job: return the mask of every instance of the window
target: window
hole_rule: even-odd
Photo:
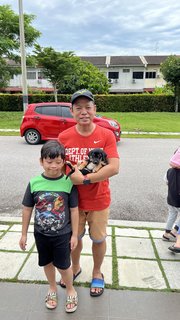
[[[38,73],[38,79],[44,79],[45,78],[43,72],[41,71],[39,72]]]
[[[45,115],[48,115],[57,116],[57,108],[58,107],[54,106],[49,105],[51,106],[46,106],[36,107],[35,111],[38,113]]]
[[[123,73],[129,73],[130,71],[130,69],[125,68],[124,70],[123,68]]]
[[[73,118],[73,117],[70,111],[69,107],[60,107],[62,110],[62,117],[69,118]]]
[[[133,71],[133,79],[143,79],[143,77],[144,73],[139,71],[135,71],[134,73]]]
[[[145,77],[145,78],[149,79],[154,78],[156,78],[156,72],[146,72]]]
[[[33,80],[31,79],[36,79],[36,72],[28,71],[27,74],[27,79],[31,80],[29,79]]]
[[[119,72],[109,72],[108,74],[108,78],[111,79],[118,79],[119,77]]]

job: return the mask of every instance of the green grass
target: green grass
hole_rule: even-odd
[[[19,129],[20,125],[22,120],[23,112],[0,112],[0,129]]]
[[[180,132],[180,113],[150,112],[140,112],[132,113],[134,112],[131,112],[127,113],[101,113],[101,114],[111,118],[115,119],[121,124],[122,130],[123,131],[131,131],[158,132]]]
[[[180,113],[158,112],[138,112],[120,113],[116,112],[110,113],[101,113],[100,114],[117,120],[121,125],[121,131],[131,131],[140,132],[138,131],[147,132],[180,132]],[[19,129],[22,120],[23,112],[0,112],[0,129]],[[0,135],[19,135],[19,133],[13,132],[0,132]],[[149,135],[128,135],[128,137],[144,138],[149,137]],[[168,138],[172,136],[163,136],[159,135],[150,137],[157,138],[161,138],[159,137]],[[180,138],[180,136],[175,135],[171,138]],[[127,137],[124,134],[123,137]]]

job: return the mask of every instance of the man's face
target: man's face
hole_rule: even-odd
[[[89,100],[90,99],[83,97],[79,97],[81,98],[76,99],[73,105],[72,109],[72,113],[75,119],[79,125],[83,125],[83,126],[91,124],[96,113],[96,107],[93,101]]]

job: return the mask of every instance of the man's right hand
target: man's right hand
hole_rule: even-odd
[[[81,173],[77,167],[77,165],[75,165],[74,168],[75,170],[73,174],[72,173],[70,177],[71,179],[71,180],[74,185],[78,185],[83,184],[84,179],[84,175]]]

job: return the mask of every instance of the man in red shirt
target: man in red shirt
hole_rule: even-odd
[[[71,180],[76,186],[77,184],[79,201],[79,228],[78,233],[79,239],[78,246],[72,254],[72,267],[74,276],[74,280],[81,272],[80,263],[80,256],[82,248],[82,238],[85,233],[85,224],[88,223],[89,227],[89,234],[92,241],[92,251],[94,264],[92,274],[92,280],[90,292],[90,296],[100,296],[104,290],[104,277],[101,271],[101,265],[102,265],[106,250],[106,230],[109,214],[109,208],[111,199],[108,178],[119,173],[119,156],[117,150],[115,137],[111,131],[96,125],[93,121],[96,111],[96,107],[92,93],[85,88],[74,93],[71,98],[72,106],[72,113],[77,123],[75,126],[68,129],[59,134],[58,140],[66,147],[66,160],[70,161],[73,165],[86,159],[89,151],[95,148],[101,148],[106,152],[108,160],[108,164],[95,173],[90,173],[85,176],[76,168],[74,173],[71,176]],[[63,280],[61,279],[60,285],[64,286]]]

